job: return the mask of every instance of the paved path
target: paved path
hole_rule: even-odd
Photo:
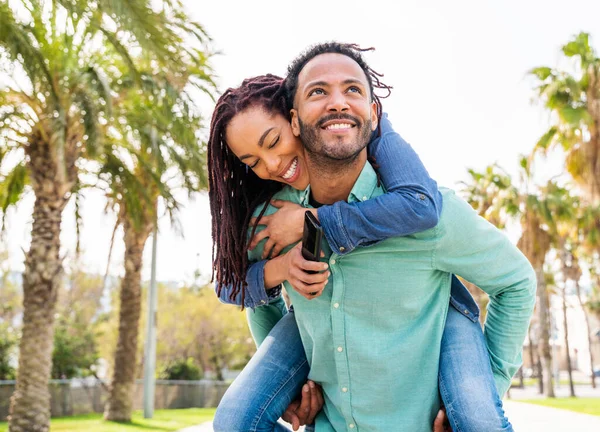
[[[569,411],[539,406],[520,402],[510,401],[504,401],[506,412],[513,425],[516,432],[563,432],[567,431],[580,432],[596,432],[600,431],[600,416],[595,416],[577,413]],[[212,432],[211,422],[205,424],[184,429],[178,432]]]
[[[504,401],[504,405],[506,410],[507,415],[513,425],[516,432],[527,432],[531,431],[550,432],[563,432],[567,431],[580,432],[595,432],[600,431],[600,416],[595,416],[578,413],[519,402],[509,401]]]

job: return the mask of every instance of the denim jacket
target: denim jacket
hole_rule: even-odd
[[[429,175],[419,157],[409,144],[394,130],[385,113],[380,121],[380,133],[374,132],[368,145],[369,155],[378,172],[387,193],[373,199],[366,199],[361,202],[349,203],[341,201],[318,208],[318,216],[330,247],[339,255],[345,255],[360,246],[366,246],[391,237],[409,235],[432,228],[437,224],[442,208],[442,197],[435,182]],[[266,259],[251,265],[248,269],[246,279],[247,284],[244,306],[250,308],[268,304],[270,299],[279,296],[280,287],[268,290],[264,287],[264,270]],[[476,303],[464,285],[454,275],[451,290],[451,304],[459,311],[473,321],[478,320],[479,310]],[[231,291],[229,287],[223,286],[219,297],[223,303],[241,305],[241,293],[233,301],[230,297]]]

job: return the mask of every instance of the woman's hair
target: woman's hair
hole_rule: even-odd
[[[260,203],[268,203],[274,194],[282,188],[283,184],[275,181],[261,179],[245,164],[240,161],[229,148],[226,141],[226,128],[236,115],[252,107],[259,107],[269,112],[281,114],[290,121],[290,115],[287,107],[282,78],[271,74],[245,79],[239,87],[228,89],[218,100],[212,117],[208,147],[209,195],[211,208],[213,247],[212,253],[213,265],[212,279],[216,281],[219,296],[223,285],[232,287],[230,298],[234,300],[241,290],[241,303],[244,304],[247,268],[248,226],[253,211]],[[267,209],[265,204],[260,215]]]

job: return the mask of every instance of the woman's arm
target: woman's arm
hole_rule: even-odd
[[[376,198],[355,203],[338,202],[330,206],[323,206],[318,209],[318,217],[323,227],[327,239],[332,249],[341,256],[360,246],[365,246],[391,237],[407,235],[426,230],[435,226],[438,222],[442,206],[442,198],[435,181],[430,177],[417,154],[393,129],[385,113],[381,121],[381,136],[369,142],[369,153],[375,160],[380,177],[387,193]]]
[[[279,256],[270,261],[262,260],[254,263],[249,266],[246,276],[246,292],[244,298],[244,308],[253,308],[268,304],[270,300],[278,297],[281,291],[280,285],[284,280],[282,271],[285,269],[281,265],[284,256]],[[219,291],[219,285],[215,284],[215,290],[221,302],[226,304],[241,305],[242,296],[240,291],[233,299],[231,297],[232,287],[227,285],[222,285]]]
[[[309,209],[317,216],[323,227],[327,240],[334,251],[343,256],[359,246],[366,246],[391,237],[407,235],[426,230],[437,225],[442,206],[442,199],[435,181],[431,178],[414,150],[394,131],[385,114],[381,122],[381,136],[373,138],[369,145],[369,153],[375,160],[379,174],[387,193],[373,199],[350,203],[343,201],[316,209]],[[305,209],[289,201],[273,200],[270,205],[279,208],[276,213],[261,218],[260,223],[263,230],[255,235],[250,244],[251,250],[263,239],[268,238],[263,249],[262,258],[277,256],[284,247],[301,239]]]

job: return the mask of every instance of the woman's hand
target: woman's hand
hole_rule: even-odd
[[[298,430],[300,426],[314,423],[314,419],[324,404],[321,387],[317,384],[309,380],[303,387],[300,397],[291,403],[286,410],[282,417],[282,419],[291,424],[294,431]]]
[[[297,292],[309,300],[313,299],[320,296],[328,281],[330,274],[327,263],[306,260],[302,255],[302,244],[298,243],[295,247],[290,250],[282,257],[286,260],[283,264],[287,270],[286,279]],[[307,273],[307,271],[318,272],[313,274]]]
[[[304,222],[304,215],[307,209],[297,204],[283,200],[272,200],[270,204],[279,209],[273,215],[263,216],[258,223],[267,227],[264,230],[254,235],[249,246],[250,250],[254,249],[262,239],[269,237],[264,248],[262,258],[275,257],[279,255],[282,249],[301,240],[303,232]],[[250,226],[254,225],[256,218],[250,219]]]

